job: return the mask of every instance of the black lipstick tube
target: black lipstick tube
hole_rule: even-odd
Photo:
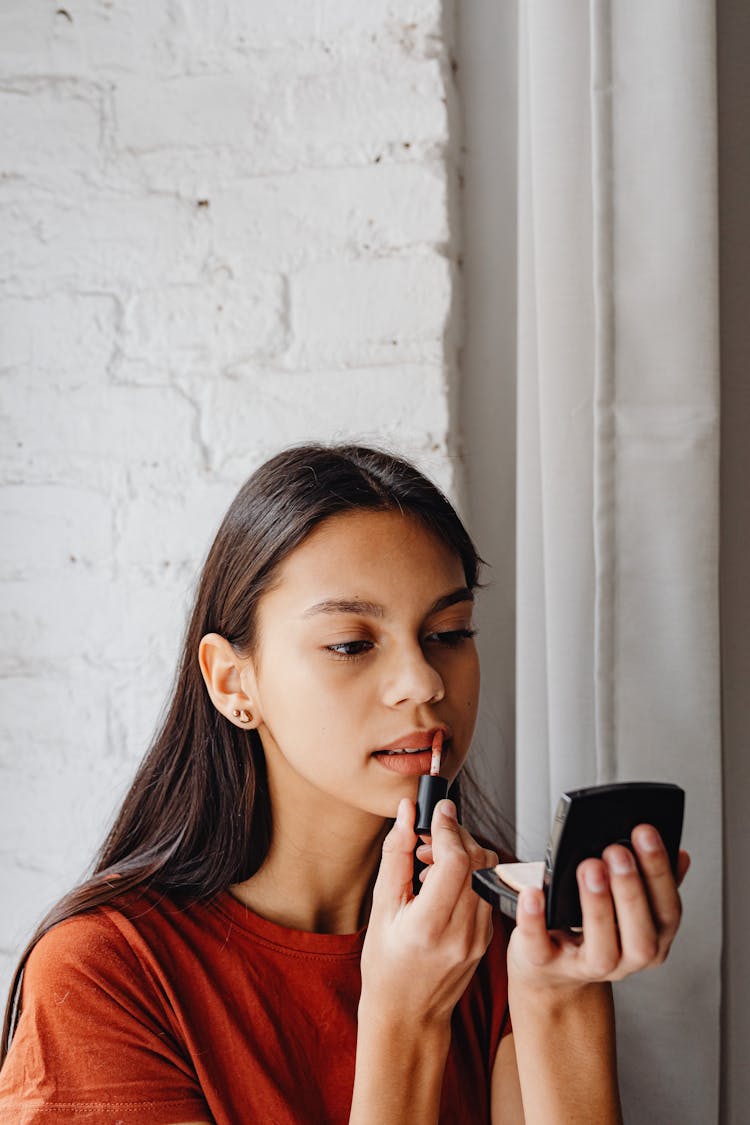
[[[447,778],[425,774],[420,777],[419,781],[416,805],[415,834],[420,835],[430,835],[432,818],[436,804],[447,796],[449,783]]]

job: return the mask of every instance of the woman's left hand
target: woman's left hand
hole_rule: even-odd
[[[662,963],[667,956],[681,920],[681,905],[678,888],[691,863],[687,852],[680,850],[676,879],[660,836],[653,827],[643,824],[634,829],[631,837],[633,852],[618,843],[606,848],[601,859],[587,859],[578,866],[577,877],[583,916],[583,934],[573,934],[546,930],[544,892],[526,887],[519,896],[516,926],[508,950],[509,983],[527,990],[565,988],[621,979],[637,971]]]

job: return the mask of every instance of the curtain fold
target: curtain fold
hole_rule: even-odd
[[[703,0],[579,0],[561,6],[520,0],[517,706],[517,848],[524,859],[541,857],[557,797],[567,788],[613,780],[676,780],[688,792],[684,839],[695,862],[684,889],[685,921],[667,968],[617,989],[621,1078],[627,1121],[711,1122],[718,1119],[718,1046],[721,928],[721,820],[718,620],[718,409],[717,216],[714,5]]]

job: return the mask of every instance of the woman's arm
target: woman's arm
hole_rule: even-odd
[[[349,1125],[381,1125],[385,1121],[412,1121],[427,1125],[438,1120],[444,1070],[451,1039],[450,1018],[492,936],[491,909],[469,890],[472,870],[497,861],[493,854],[480,847],[456,821],[453,803],[445,800],[437,805],[432,825],[431,865],[427,870],[419,896],[412,895],[415,803],[405,799],[401,802],[396,822],[385,842],[362,959],[362,982],[354,1089]]]
[[[578,867],[578,881],[583,913],[583,936],[547,932],[544,919],[544,897],[540,890],[526,889],[519,898],[517,925],[509,946],[509,999],[517,1059],[518,1084],[522,1094],[524,1116],[517,1119],[530,1125],[574,1121],[579,1125],[619,1125],[622,1121],[617,1083],[614,1016],[610,982],[665,961],[679,924],[681,911],[677,887],[690,865],[687,853],[680,853],[678,880],[674,879],[665,849],[654,829],[644,825],[634,830],[632,842],[638,864],[629,850],[617,844],[605,850],[602,860],[588,859]],[[503,1116],[504,1084],[513,1081],[511,1061],[499,1052],[493,1076],[493,1123],[517,1120]]]
[[[610,987],[597,984],[550,1001],[548,997],[538,996],[525,1003],[519,1029],[501,1041],[492,1075],[492,1125],[531,1125],[538,1122],[547,1125],[574,1122],[578,1125],[621,1125],[615,1051],[614,1021]]]
[[[351,1125],[380,1125],[384,1122],[413,1121],[425,1125],[438,1121],[443,1074],[450,1042],[450,1026],[429,1026],[421,1030],[408,1021],[384,1020],[367,1005],[360,1005],[360,1029],[358,1035],[354,1090],[349,1121]]]
[[[513,1034],[508,1034],[501,1039],[498,1049],[492,1073],[491,1088],[491,1115],[492,1125],[524,1125],[524,1114],[514,1039]]]

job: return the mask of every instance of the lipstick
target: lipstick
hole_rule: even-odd
[[[416,805],[415,834],[420,835],[430,835],[432,817],[436,804],[447,796],[449,781],[439,774],[444,734],[443,730],[437,730],[433,738],[430,772],[421,776],[419,782]]]

